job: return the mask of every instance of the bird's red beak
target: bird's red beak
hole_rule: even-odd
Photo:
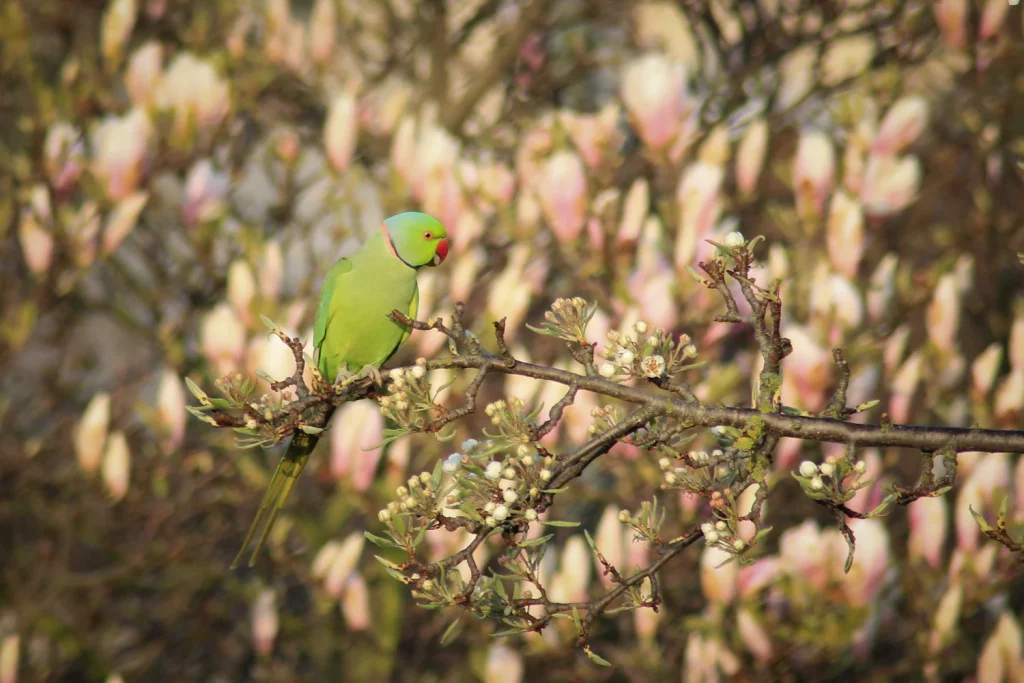
[[[442,238],[437,245],[435,255],[431,263],[433,267],[440,265],[447,257],[449,250],[449,246],[447,238]]]

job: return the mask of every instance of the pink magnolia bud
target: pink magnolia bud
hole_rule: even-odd
[[[864,216],[862,207],[858,201],[842,191],[838,191],[833,195],[827,224],[826,241],[830,261],[838,272],[849,278],[856,277],[858,266],[863,255],[864,245]]]
[[[883,118],[871,147],[872,155],[891,156],[897,155],[917,140],[928,124],[929,110],[927,101],[921,96],[902,97],[892,105]]]
[[[459,182],[451,168],[434,170],[432,181],[427,184],[422,198],[424,211],[434,216],[445,225],[450,227],[454,230],[458,226],[462,213],[467,209],[467,203],[465,195]],[[461,239],[457,233],[453,232],[448,239],[454,243],[453,249],[459,252]]]
[[[872,275],[868,292],[866,296],[868,316],[871,321],[876,322],[882,320],[887,313],[896,294],[896,272],[898,264],[898,255],[889,251],[879,262]]]
[[[1004,2],[1000,0],[986,0],[979,24],[978,34],[979,40],[987,40],[992,38],[997,34],[1004,23],[1009,9],[1012,3],[1008,1]]]
[[[929,645],[932,652],[937,652],[951,641],[961,616],[963,600],[963,587],[959,581],[954,581],[940,600],[935,613],[933,630],[930,636]]]
[[[238,368],[242,358],[246,341],[246,334],[244,326],[228,303],[221,303],[204,316],[200,330],[200,345],[204,356],[220,377]]]
[[[184,439],[186,424],[185,396],[181,380],[176,371],[170,368],[166,368],[161,375],[157,396],[157,421],[162,432],[161,441],[161,447],[164,452],[170,454],[180,447]]]
[[[126,438],[123,432],[118,431],[111,434],[107,442],[102,464],[102,478],[106,489],[115,502],[122,500],[128,491],[130,479],[130,454]]]
[[[127,43],[136,22],[138,13],[136,0],[111,0],[103,16],[100,39],[101,45],[101,53],[106,63],[111,67],[115,67],[119,64],[124,47]]]
[[[124,80],[124,84],[130,99],[134,105],[147,109],[153,106],[163,78],[163,48],[157,41],[151,40],[136,49],[129,61]]]
[[[948,504],[945,496],[921,498],[910,504],[908,508],[910,534],[908,544],[908,553],[911,560],[922,559],[934,569],[938,569],[942,561],[942,551],[948,531]]]
[[[611,565],[621,572],[624,568],[625,554],[624,528],[618,517],[621,511],[617,505],[612,504],[606,507],[599,521],[594,538],[598,550]],[[599,565],[598,570],[600,582],[607,588],[611,588],[614,582],[610,574],[605,572]]]
[[[284,273],[284,259],[280,244],[277,240],[268,240],[264,245],[258,271],[258,285],[261,297],[269,302],[276,302],[280,295]]]
[[[740,515],[748,515],[752,511],[756,493],[758,489],[758,485],[750,485],[740,494],[737,504],[738,510]],[[748,520],[739,521],[738,530],[738,535],[743,541],[748,542],[756,535],[756,527],[754,523]],[[767,514],[768,505],[766,501],[762,506],[762,513]]]
[[[739,572],[738,589],[740,598],[751,598],[767,588],[781,576],[783,567],[779,557],[761,557],[752,564],[741,568]]]
[[[818,131],[803,131],[799,139],[793,171],[793,185],[797,200],[797,212],[805,221],[821,215],[828,197],[835,183],[835,151],[831,140],[825,133]]]
[[[769,662],[774,655],[772,642],[764,626],[748,608],[740,608],[737,613],[737,629],[741,640],[745,648],[760,662]]]
[[[211,62],[200,59],[188,52],[182,52],[173,59],[168,67],[156,98],[158,107],[163,110],[170,110],[173,115],[173,134],[175,143],[183,145],[190,141],[192,133],[201,133],[217,127],[226,117],[231,105],[229,83],[220,77]]]
[[[334,540],[330,540],[322,546],[315,556],[311,566],[311,575],[317,579],[324,579],[332,566],[341,549],[341,543]]]
[[[521,683],[524,672],[524,666],[520,653],[504,645],[491,645],[488,651],[483,678],[484,683]]]
[[[999,424],[1008,427],[1019,424],[1024,406],[1024,369],[1014,369],[1006,376],[997,389],[994,396],[994,413]]]
[[[332,57],[336,44],[337,21],[335,0],[316,0],[310,18],[309,30],[310,34],[310,43],[309,48],[312,61],[317,64],[324,64]]]
[[[656,327],[667,329],[674,328],[678,320],[678,307],[673,297],[665,297],[664,292],[675,290],[676,276],[675,271],[662,261],[646,271],[638,270],[631,275],[628,284],[629,290],[643,311],[647,319]]]
[[[463,252],[450,270],[450,279],[449,284],[452,301],[466,301],[479,285],[478,274],[486,262],[486,253],[479,245],[475,245],[470,250]],[[476,217],[476,213],[466,213],[467,216],[472,215]]]
[[[359,572],[355,571],[347,581],[341,599],[341,608],[347,627],[353,631],[362,631],[368,629],[372,625],[371,616],[370,597],[366,582]]]
[[[583,601],[587,599],[592,578],[592,555],[588,545],[582,536],[574,533],[564,544],[560,559],[559,574],[565,579],[569,602]]]
[[[927,308],[926,323],[929,339],[936,348],[944,355],[953,353],[957,344],[956,338],[960,325],[960,317],[961,299],[954,274],[948,273],[940,278],[936,286],[932,300]]]
[[[650,207],[650,190],[648,182],[645,178],[639,178],[633,182],[625,199],[619,228],[615,239],[620,246],[634,243],[638,240]]]
[[[381,454],[380,443],[382,439],[383,419],[375,403],[371,401],[359,401],[349,403],[342,407],[335,419],[336,427],[331,430],[331,455],[330,468],[332,476],[339,480],[348,479],[355,490],[361,492],[367,490],[373,480]]]
[[[17,683],[20,653],[20,637],[16,634],[12,634],[4,637],[0,645],[0,683]]]
[[[268,656],[273,650],[275,640],[279,630],[279,620],[275,592],[271,589],[264,589],[258,595],[251,608],[252,638],[255,647],[259,655]]]
[[[108,117],[101,122],[92,135],[93,171],[111,201],[121,201],[136,191],[141,180],[147,163],[151,145],[155,132],[148,114],[140,108],[134,108],[122,117]]]
[[[894,423],[905,423],[909,415],[912,399],[921,377],[921,368],[923,357],[921,351],[916,351],[907,359],[896,373],[891,384],[891,394],[889,408],[889,413]]]
[[[252,317],[250,309],[253,300],[256,294],[256,282],[252,269],[244,259],[236,259],[229,267],[227,277],[227,298],[244,325],[248,325]]]
[[[697,160],[724,168],[728,164],[730,153],[730,135],[728,123],[715,126],[706,136],[696,153]]]
[[[416,120],[410,115],[404,117],[399,124],[392,140],[390,152],[390,162],[398,177],[411,185],[417,173],[416,149],[417,145],[416,130]]]
[[[960,551],[969,552],[976,550],[978,545],[979,528],[977,523],[970,513],[971,509],[981,514],[983,503],[982,494],[978,485],[969,479],[957,496],[955,507],[955,522],[957,534],[957,546]]]
[[[933,8],[936,21],[944,39],[949,46],[955,49],[962,49],[966,43],[966,23],[968,8],[968,0],[938,0]]]
[[[602,165],[609,153],[614,151],[621,143],[622,136],[617,127],[620,112],[618,104],[612,103],[604,107],[599,113],[590,115],[579,114],[570,110],[559,111],[559,120],[588,167],[593,168]]]
[[[876,42],[873,36],[865,33],[861,33],[834,39],[828,44],[820,62],[821,83],[826,87],[834,87],[865,72],[869,66],[876,53]]]
[[[883,350],[883,363],[886,373],[890,374],[895,372],[897,367],[903,358],[911,330],[908,323],[903,323],[895,328],[889,335],[885,342],[885,346]]]
[[[358,130],[355,98],[350,93],[341,93],[332,100],[325,123],[323,135],[325,149],[332,168],[339,173],[345,172],[351,163],[356,146]]]
[[[551,227],[557,239],[564,244],[570,243],[578,237],[583,227],[586,214],[586,203],[587,183],[583,165],[578,155],[569,151],[560,151],[551,156],[544,164],[540,183],[537,189],[545,219]]]
[[[483,165],[480,171],[480,187],[482,194],[500,208],[506,206],[512,199],[515,193],[516,185],[516,177],[507,166],[499,162],[491,162]]]
[[[413,94],[413,88],[407,81],[396,76],[387,79],[380,84],[367,91],[366,96],[359,109],[360,113],[360,126],[374,135],[382,137],[389,137],[394,133],[401,119],[406,113]]]
[[[916,157],[909,156],[898,159],[890,156],[880,156],[872,154],[869,158],[865,171],[860,198],[867,215],[874,217],[884,217],[892,215],[906,208],[916,197],[921,181],[921,169],[919,161]]]
[[[682,121],[688,114],[691,108],[686,91],[688,77],[685,66],[680,62],[660,54],[651,53],[628,62],[622,73],[621,96],[640,137],[647,146],[656,150],[664,149],[676,138]]]
[[[44,143],[44,163],[48,179],[58,195],[66,194],[78,181],[83,170],[85,155],[84,143],[80,131],[65,121],[60,121],[53,124],[48,131]]]
[[[108,217],[103,233],[103,253],[108,254],[113,253],[124,239],[134,228],[142,211],[149,199],[149,192],[139,191],[128,196],[119,203]]]
[[[66,225],[66,232],[69,238],[75,263],[82,268],[88,267],[94,260],[97,248],[97,240],[100,230],[101,220],[98,203],[92,200],[86,200],[72,216]]]
[[[727,606],[736,596],[739,562],[733,561],[723,566],[718,566],[733,556],[720,549],[710,546],[705,546],[700,561],[700,572],[701,586],[705,597],[709,603],[716,603]]]
[[[994,630],[982,649],[977,668],[977,683],[1009,683],[1020,677],[1024,669],[1022,632],[1020,625],[1010,612],[1004,611],[1001,615]]]
[[[527,244],[518,244],[512,247],[506,267],[493,281],[488,293],[488,311],[499,317],[507,317],[506,340],[513,340],[524,317],[532,296],[530,289],[521,285],[525,273],[527,262],[532,256],[532,249]],[[512,336],[507,333],[513,331]]]
[[[54,241],[50,229],[50,218],[48,210],[46,216],[40,217],[32,207],[27,207],[22,210],[19,222],[19,240],[26,264],[31,272],[37,276],[44,274],[49,270],[52,260]]]
[[[225,209],[225,198],[230,186],[230,179],[227,173],[216,171],[211,160],[203,158],[191,167],[185,181],[185,196],[182,210],[184,221],[190,226],[219,219],[223,214]]]
[[[791,401],[812,412],[819,410],[824,406],[827,391],[832,381],[833,359],[828,349],[822,347],[805,327],[797,325],[788,325],[784,333],[791,341],[794,351],[787,359],[787,372],[783,374],[783,395],[787,403]]]
[[[432,186],[437,184],[439,177],[452,177],[451,173],[459,157],[460,147],[458,140],[443,128],[426,120],[421,125],[416,140],[410,180],[412,194],[415,199],[422,200],[426,197]],[[447,225],[454,225],[454,221],[446,221],[438,214],[439,219]]]
[[[823,590],[830,574],[829,559],[825,552],[825,540],[814,521],[806,520],[799,526],[784,531],[779,542],[779,554],[782,572],[794,577],[798,577],[808,584],[811,589],[816,592]]]
[[[1024,370],[1024,308],[1018,311],[1011,329],[1007,349],[1011,367],[1015,370]]]
[[[339,546],[326,573],[324,587],[328,594],[335,598],[341,598],[347,582],[357,567],[365,542],[365,538],[362,533],[357,531],[350,534]]]
[[[998,342],[994,342],[985,349],[973,362],[971,366],[972,390],[979,399],[987,396],[995,384],[1002,358],[1002,345]]]
[[[774,106],[776,111],[785,111],[800,103],[811,90],[815,83],[815,63],[818,57],[818,46],[813,44],[806,44],[787,53],[780,63],[779,72],[780,82]]]
[[[720,215],[722,207],[720,192],[724,176],[722,167],[698,161],[694,163],[683,173],[676,195],[676,199],[680,216],[680,225],[675,250],[675,266],[680,269],[691,264],[697,252],[698,243],[709,237]]]
[[[747,197],[753,194],[757,186],[767,154],[769,135],[769,128],[766,119],[762,116],[756,119],[749,125],[738,146],[735,164],[735,174],[737,187],[742,197]]]
[[[785,472],[790,470],[800,455],[803,440],[785,437],[780,440],[775,456],[776,471]]]
[[[79,465],[84,472],[89,473],[96,472],[100,467],[108,432],[110,420],[110,395],[104,391],[93,396],[75,429],[73,438],[74,446]]]

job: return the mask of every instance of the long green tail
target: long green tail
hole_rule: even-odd
[[[241,548],[231,564],[232,569],[236,568],[259,528],[263,528],[248,562],[249,567],[254,566],[257,557],[265,543],[281,509],[305,466],[319,439],[319,435],[312,435],[301,432],[296,432],[278,466],[266,491],[255,519],[249,529]]]

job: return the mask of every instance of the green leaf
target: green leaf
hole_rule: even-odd
[[[202,421],[215,427],[219,426],[217,422],[213,418],[208,415],[204,414],[204,412],[192,406],[186,406],[186,410],[193,415]]]
[[[542,489],[541,492],[544,493],[553,494],[551,495],[559,494],[567,490],[570,487],[560,487],[562,488],[550,489]]]
[[[184,379],[187,387],[192,394],[202,403],[209,406],[210,402],[208,395],[201,389],[189,378],[185,377]]]
[[[528,548],[543,545],[553,538],[555,534],[549,534],[537,538],[518,542],[517,545],[522,548]]]
[[[440,646],[445,647],[453,642],[458,638],[462,631],[461,624],[461,617],[455,620],[447,627],[440,640]]]
[[[540,523],[546,526],[572,528],[580,526],[579,522],[561,521],[543,521]]]
[[[588,530],[584,529],[585,538],[588,544],[592,550],[595,554],[599,554],[599,551],[594,540]]]
[[[578,633],[582,633],[582,624],[577,606],[572,606],[572,619]]]
[[[992,530],[992,528],[987,522],[982,515],[973,510],[973,507],[969,506],[969,511],[979,525],[983,533],[987,532]]]
[[[318,435],[323,433],[324,429],[308,425],[301,425],[300,427],[301,431],[307,434],[314,435]]]
[[[260,314],[260,318],[264,325],[272,331],[277,332],[280,328],[271,320],[264,314]]]
[[[897,494],[894,493],[887,496],[873,509],[865,515],[869,518],[878,516],[882,516],[887,509],[897,498]]]
[[[610,661],[609,662],[592,651],[589,646],[584,646],[584,650],[587,656],[595,663],[601,666],[611,667]]]
[[[364,537],[372,543],[381,548],[397,548],[399,546],[390,540],[373,534],[367,531],[364,531]]]

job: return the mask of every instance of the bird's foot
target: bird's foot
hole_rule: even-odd
[[[361,378],[372,378],[375,385],[379,386],[383,385],[382,377],[379,368],[374,365],[365,365],[356,377]]]

